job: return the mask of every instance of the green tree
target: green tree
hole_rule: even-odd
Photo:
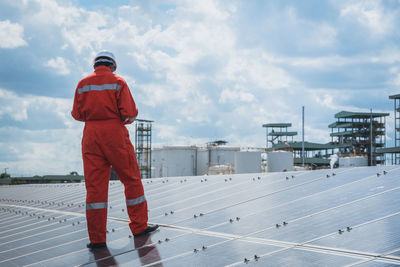
[[[4,172],[0,174],[0,178],[10,178],[11,177],[10,174]]]

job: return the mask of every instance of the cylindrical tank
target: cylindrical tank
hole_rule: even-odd
[[[355,167],[364,166],[368,166],[368,159],[367,157],[357,156],[355,157],[347,157],[339,158],[339,167]]]
[[[215,147],[209,147],[209,159],[210,165],[232,164],[234,163],[235,152],[240,150],[240,148],[238,147],[233,147],[217,146]]]
[[[261,152],[253,151],[242,151],[240,152],[235,152],[235,172],[236,174],[245,173],[260,173],[261,171]]]
[[[196,175],[203,175],[207,174],[209,166],[209,153],[207,149],[205,148],[197,148],[196,157],[197,158]]]
[[[268,152],[267,155],[267,172],[275,172],[292,171],[294,163],[293,154],[292,152],[282,151],[276,151],[272,152]]]
[[[153,157],[152,168],[154,168],[154,177],[160,177],[183,176],[189,176],[196,175],[196,147],[188,146],[171,146],[153,150]]]
[[[162,155],[163,151],[161,148],[153,148],[151,152],[152,162],[151,177],[162,177],[161,162]]]

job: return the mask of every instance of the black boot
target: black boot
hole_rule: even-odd
[[[135,237],[140,236],[146,235],[158,229],[159,227],[159,225],[154,225],[150,226],[150,225],[142,232],[134,235]]]
[[[103,243],[89,243],[87,244],[87,248],[91,249],[102,248],[107,247],[107,246],[105,242]]]

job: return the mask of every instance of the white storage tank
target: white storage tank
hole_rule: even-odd
[[[293,154],[292,152],[282,151],[274,151],[272,152],[268,152],[267,155],[267,172],[275,172],[292,171],[293,169],[294,163]]]
[[[161,165],[161,161],[163,150],[160,148],[153,148],[151,152],[151,161],[152,159],[151,168],[151,176],[152,178],[157,177],[162,177]]]
[[[197,158],[196,175],[203,175],[207,174],[209,167],[209,151],[205,148],[197,148]]]
[[[368,157],[357,156],[355,157],[347,157],[339,158],[339,167],[353,167],[368,166]]]
[[[253,151],[242,151],[240,152],[235,152],[235,172],[236,174],[247,173],[260,173],[261,171],[261,152]]]
[[[209,160],[211,164],[211,165],[232,164],[234,163],[235,157],[235,152],[240,151],[240,147],[231,147],[219,146],[211,147],[213,146],[209,147],[208,146],[209,152]]]
[[[170,146],[157,149],[153,149],[152,154],[152,161],[153,177],[160,177],[183,176],[191,176],[196,175],[195,168],[196,170],[196,152],[197,148],[193,146]]]

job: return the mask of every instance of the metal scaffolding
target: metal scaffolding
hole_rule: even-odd
[[[142,179],[151,178],[151,153],[152,131],[152,121],[148,120],[143,120],[137,119],[135,126],[135,151]]]
[[[274,145],[286,142],[288,142],[288,137],[291,137],[291,141],[293,142],[293,136],[297,136],[297,132],[289,132],[287,128],[292,126],[292,124],[290,123],[269,123],[267,124],[263,124],[263,127],[267,128],[266,129],[266,149],[270,146],[267,144],[271,143],[271,147],[274,147]]]
[[[333,130],[330,135],[332,138],[332,144],[339,145],[348,145],[348,147],[342,147],[340,151],[342,155],[364,155],[368,157],[369,165],[384,164],[384,158],[382,153],[376,153],[376,149],[380,149],[386,146],[386,131],[385,126],[386,120],[386,116],[389,116],[389,113],[356,112],[342,111],[334,115],[337,121],[328,126]],[[338,129],[335,132],[334,129]]]
[[[394,101],[394,106],[395,128],[395,147],[400,147],[400,94],[395,95],[389,96],[389,99],[393,99]],[[392,163],[395,164],[400,164],[400,153],[392,153]]]

